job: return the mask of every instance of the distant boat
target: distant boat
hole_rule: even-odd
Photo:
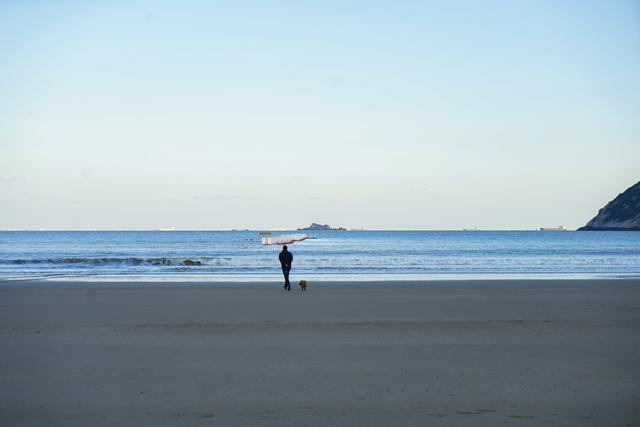
[[[540,227],[539,230],[542,231],[567,231],[567,229],[565,226],[561,225],[557,226],[559,227]]]
[[[462,228],[463,231],[478,231],[480,230],[479,227],[474,227],[470,228]]]
[[[169,228],[160,228],[153,230],[156,231],[161,231],[166,232],[171,231],[175,231],[175,227],[173,225]]]

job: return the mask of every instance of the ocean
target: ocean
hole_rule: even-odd
[[[318,237],[288,245],[294,256],[291,280],[390,280],[530,278],[596,278],[640,276],[640,232],[510,231],[319,231],[310,233]],[[0,279],[57,278],[88,280],[177,280],[234,281],[281,280],[281,271],[276,257],[282,247],[261,245],[261,237],[257,231],[174,231],[170,232],[132,231],[0,231]],[[272,232],[274,237],[288,232]]]

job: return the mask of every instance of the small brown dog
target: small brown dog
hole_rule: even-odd
[[[305,280],[301,280],[299,283],[299,285],[302,291],[306,291],[307,287],[307,281]]]

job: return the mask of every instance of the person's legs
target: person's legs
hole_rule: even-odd
[[[284,287],[285,290],[290,289],[289,274],[290,268],[284,267],[286,266],[282,266],[282,269],[285,280]]]
[[[290,290],[291,288],[290,282],[289,279],[290,267],[283,267],[283,271],[285,279],[285,289]]]

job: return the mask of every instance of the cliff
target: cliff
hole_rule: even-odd
[[[625,231],[627,230],[640,231],[640,181],[635,184],[619,195],[600,210],[596,216],[583,227],[579,228],[578,231],[591,230],[616,231]]]

